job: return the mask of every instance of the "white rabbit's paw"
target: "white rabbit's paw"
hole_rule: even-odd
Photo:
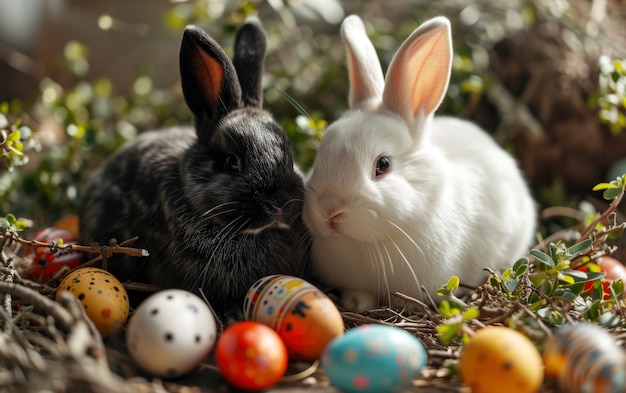
[[[361,290],[347,290],[343,292],[341,300],[341,304],[346,310],[356,312],[360,312],[373,309],[377,307],[377,299],[376,295],[370,292],[365,291]]]

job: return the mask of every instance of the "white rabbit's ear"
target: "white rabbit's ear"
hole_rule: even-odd
[[[355,15],[351,15],[345,18],[341,26],[341,34],[347,50],[347,60],[349,71],[350,84],[349,103],[350,108],[355,109],[369,109],[378,106],[381,100],[384,83],[384,79],[382,69],[375,49],[366,32],[365,27],[361,19]]]
[[[386,77],[383,95],[383,107],[400,115],[411,123],[424,120],[434,112],[442,101],[448,86],[451,71],[452,53],[452,46],[449,20],[444,17],[436,17],[419,26],[404,42],[392,60]]]

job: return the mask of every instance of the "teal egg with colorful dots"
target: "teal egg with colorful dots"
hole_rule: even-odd
[[[321,359],[321,365],[332,384],[348,393],[358,393],[391,392],[410,385],[413,381],[419,377],[419,371],[426,365],[427,355],[424,346],[415,336],[400,328],[383,325],[362,325],[349,331],[332,341],[326,348]]]

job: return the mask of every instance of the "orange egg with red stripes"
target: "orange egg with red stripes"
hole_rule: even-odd
[[[129,302],[126,290],[118,279],[105,270],[93,267],[87,267],[73,271],[64,278],[57,289],[56,299],[58,303],[62,291],[71,292],[81,303],[87,315],[104,338],[108,337],[119,332],[127,318],[129,313]]]
[[[335,305],[326,295],[313,285],[299,278],[285,275],[272,275],[261,279],[251,286],[244,301],[244,316],[249,320],[260,322],[276,330],[285,344],[291,360],[313,360],[319,358],[330,341],[344,333],[344,325],[342,317]]]

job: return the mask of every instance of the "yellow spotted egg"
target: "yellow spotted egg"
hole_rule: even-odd
[[[510,328],[498,326],[491,326],[479,329],[465,346],[461,354],[459,366],[461,379],[471,389],[472,393],[498,393],[506,391],[508,393],[534,393],[539,389],[543,380],[543,364],[541,356],[534,344],[524,335]]]
[[[59,303],[61,292],[66,291],[71,292],[81,303],[87,315],[104,338],[108,337],[120,331],[129,314],[129,302],[127,292],[119,280],[108,272],[102,269],[91,267],[74,270],[64,278],[57,289],[56,299]]]

